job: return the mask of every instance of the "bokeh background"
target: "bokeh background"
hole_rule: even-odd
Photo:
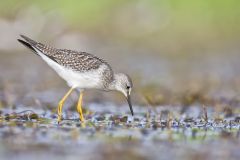
[[[139,105],[180,104],[189,104],[197,102],[214,103],[218,101],[238,104],[239,100],[240,80],[239,46],[240,38],[240,2],[236,0],[203,0],[199,1],[183,0],[122,0],[118,1],[108,0],[89,0],[71,1],[58,0],[48,1],[12,0],[10,1],[1,1],[0,8],[0,76],[1,98],[2,103],[11,106],[18,104],[36,105],[36,99],[44,103],[55,104],[67,90],[65,82],[40,59],[18,43],[19,34],[24,34],[38,41],[60,48],[65,48],[89,52],[105,59],[113,66],[114,70],[128,73],[133,78],[134,84],[133,102]],[[85,98],[86,102],[99,102],[112,101],[116,103],[125,103],[120,95],[116,93],[112,94],[95,91],[90,91]],[[77,94],[72,96],[72,102],[76,101]]]
[[[234,0],[68,0],[0,0],[0,159],[15,159],[19,160],[34,159],[97,159],[120,160],[129,159],[133,160],[172,159],[239,159],[240,137],[240,0]],[[75,91],[64,105],[63,112],[64,120],[58,126],[56,108],[60,99],[69,89],[65,82],[42,60],[25,47],[18,43],[19,34],[23,34],[37,41],[56,47],[84,51],[94,54],[108,61],[116,72],[128,73],[133,78],[134,86],[132,94],[133,105],[135,116],[131,116],[126,102],[122,95],[115,92],[109,93],[93,90],[85,92],[83,108],[86,121],[83,123],[78,120],[79,116],[76,111],[76,102],[79,94]]]

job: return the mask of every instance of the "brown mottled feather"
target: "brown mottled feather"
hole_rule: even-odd
[[[25,39],[32,47],[38,50],[59,64],[67,68],[69,68],[75,71],[79,71],[81,72],[88,71],[99,68],[103,64],[111,68],[107,62],[102,59],[98,58],[98,57],[88,53],[84,52],[75,51],[66,49],[57,49],[37,42],[25,36],[21,35],[21,37]]]
[[[103,74],[103,79],[108,83],[112,81],[113,79],[113,72],[110,66],[107,62],[102,59],[98,58],[98,57],[88,53],[84,52],[75,51],[66,49],[57,49],[43,44],[35,41],[25,36],[21,35],[21,36],[32,48],[37,50],[39,51],[57,63],[65,67],[74,71],[81,72],[85,72],[98,69],[100,66],[105,65],[106,69],[100,74]]]

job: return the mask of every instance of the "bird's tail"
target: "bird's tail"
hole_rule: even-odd
[[[36,49],[33,47],[38,44],[37,43],[37,42],[23,35],[19,35],[25,40],[19,39],[17,39],[18,41],[26,47],[33,51],[33,52],[37,53]]]

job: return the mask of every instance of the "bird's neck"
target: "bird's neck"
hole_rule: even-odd
[[[111,90],[117,90],[117,87],[116,89],[118,81],[119,78],[117,77],[119,77],[118,74],[114,74],[113,77],[113,79],[111,83],[109,84],[108,89]]]

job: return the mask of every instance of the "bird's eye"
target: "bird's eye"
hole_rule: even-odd
[[[126,86],[126,89],[130,89],[130,86]]]

